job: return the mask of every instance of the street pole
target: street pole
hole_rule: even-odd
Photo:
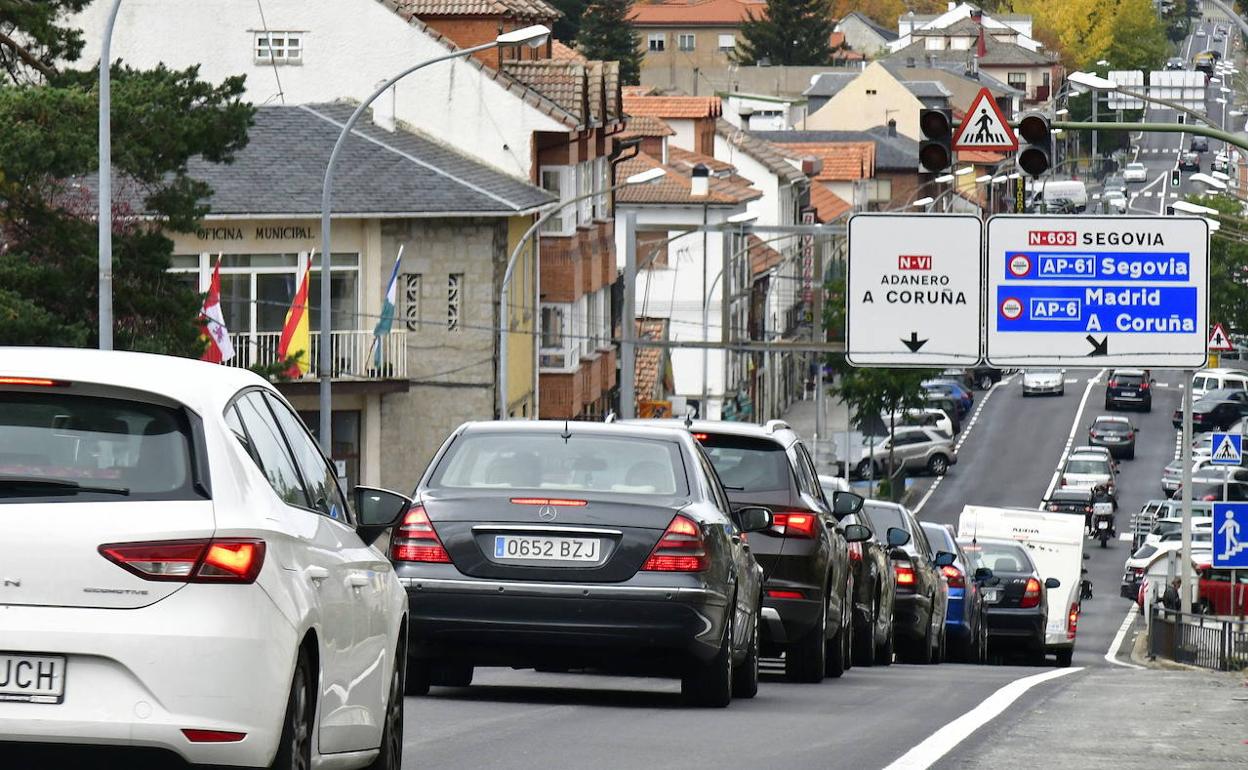
[[[1181,613],[1191,613],[1191,601],[1190,592],[1192,577],[1191,551],[1192,537],[1192,403],[1191,389],[1194,373],[1190,370],[1183,370],[1183,414],[1181,455],[1182,471],[1182,494],[1181,498],[1182,514],[1181,553]]]
[[[98,344],[99,350],[112,350],[114,345],[113,334],[113,307],[112,236],[111,131],[111,39],[122,0],[114,0],[106,24],[103,36],[99,68],[98,140],[98,220],[97,224],[98,250]]]
[[[824,286],[824,262],[821,244],[816,244],[811,236],[811,245],[813,256],[813,271],[814,279],[812,289],[812,320],[811,327],[812,341],[827,341],[823,322]],[[819,354],[812,354],[816,364],[816,384],[815,405],[816,409],[815,454],[816,464],[820,461],[819,449],[820,445],[820,438],[824,437],[826,430],[824,409],[823,376],[823,356]]]
[[[625,263],[622,297],[620,347],[621,354],[620,383],[620,416],[624,419],[635,418],[636,395],[635,390],[635,300],[637,269],[636,236],[636,211],[625,211],[624,217]]]
[[[1099,168],[1098,145],[1098,131],[1094,128],[1091,133],[1091,155],[1094,168]],[[1091,95],[1092,97],[1092,123],[1098,123],[1098,113],[1099,91],[1093,90]]]

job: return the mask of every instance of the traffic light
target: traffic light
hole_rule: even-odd
[[[1017,128],[1017,133],[1020,140],[1020,146],[1017,158],[1017,164],[1022,171],[1034,177],[1039,177],[1052,166],[1053,144],[1050,122],[1046,116],[1035,113],[1030,113],[1022,117]]]
[[[952,128],[951,111],[946,109],[920,109],[919,124],[921,136],[919,148],[919,162],[921,171],[939,173],[948,169],[952,163]]]
[[[1181,186],[1181,173],[1180,168],[1176,167],[1171,170],[1170,179],[1170,187],[1177,188]]]

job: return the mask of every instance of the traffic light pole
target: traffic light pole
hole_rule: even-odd
[[[1056,121],[1050,121],[1052,129],[1115,131],[1159,133],[1184,133],[1216,139],[1233,146],[1248,151],[1248,136],[1241,136],[1215,128],[1190,124],[1146,123],[1107,123]]]

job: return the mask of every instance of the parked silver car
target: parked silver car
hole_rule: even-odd
[[[1049,394],[1064,395],[1064,370],[1045,368],[1025,369],[1022,379],[1022,396]]]
[[[926,471],[935,475],[943,475],[957,460],[954,440],[935,429],[924,427],[898,427],[892,440],[887,437],[877,437],[874,448],[863,452],[863,458],[857,466],[859,476],[870,479],[885,469],[889,461],[891,445],[895,462],[910,472]]]

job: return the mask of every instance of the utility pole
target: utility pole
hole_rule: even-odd
[[[619,412],[622,419],[630,419],[635,417],[636,396],[635,391],[635,368],[636,364],[635,341],[635,301],[637,270],[636,237],[636,212],[626,210],[624,214],[625,266],[623,280],[620,345],[621,356],[620,381],[620,406]]]
[[[1183,370],[1183,411],[1181,456],[1182,470],[1182,494],[1181,498],[1182,516],[1181,551],[1181,613],[1191,613],[1191,595],[1192,567],[1191,555],[1192,533],[1192,379],[1195,372]]]

